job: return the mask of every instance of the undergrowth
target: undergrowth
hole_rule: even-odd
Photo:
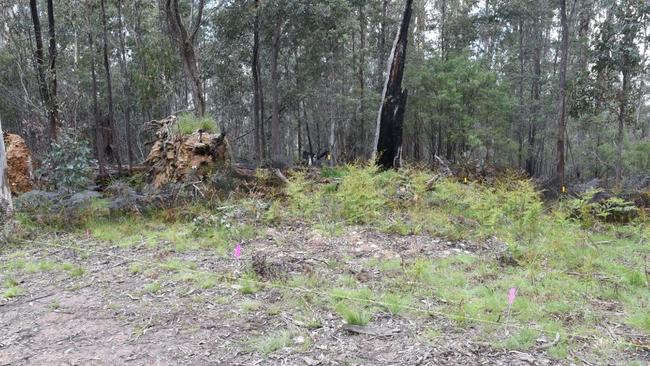
[[[325,236],[344,236],[348,225],[361,225],[392,234],[441,236],[451,240],[469,240],[484,246],[480,253],[454,252],[443,258],[404,255],[394,259],[369,259],[362,264],[381,274],[373,284],[361,284],[351,275],[340,275],[329,283],[314,277],[290,278],[286,285],[319,290],[331,296],[314,300],[305,294],[295,297],[294,302],[305,311],[305,322],[318,329],[320,322],[310,315],[312,306],[324,307],[348,324],[365,325],[384,316],[423,316],[443,314],[460,327],[481,325],[486,339],[500,347],[522,350],[534,347],[540,336],[558,334],[560,341],[547,349],[551,355],[564,359],[571,348],[574,335],[592,337],[603,332],[599,325],[607,319],[650,335],[650,318],[647,311],[650,295],[648,264],[650,256],[650,226],[643,211],[627,224],[602,221],[603,211],[591,204],[588,196],[545,204],[532,181],[506,177],[491,185],[445,179],[433,179],[430,172],[413,169],[379,171],[373,167],[327,167],[317,179],[300,172],[291,175],[285,198],[278,198],[270,202],[252,198],[227,201],[211,207],[198,205],[146,214],[116,217],[93,214],[102,211],[100,203],[89,207],[77,229],[78,234],[124,247],[143,245],[180,252],[191,249],[212,248],[220,255],[230,255],[234,245],[242,240],[259,238],[258,221],[270,226],[300,221]],[[223,280],[216,274],[198,273],[191,263],[169,260],[159,264],[174,278],[202,289],[214,288]],[[268,289],[253,272],[245,268],[234,286],[249,302],[243,302],[242,309],[257,310],[256,293]],[[71,276],[83,276],[83,268],[70,266],[64,268],[47,262],[30,263],[17,258],[0,267],[8,273],[31,273],[62,268]],[[260,354],[268,354],[291,345],[289,333],[278,333],[259,339],[255,345]],[[8,280],[1,288],[6,298],[20,296],[22,288]],[[628,204],[614,200],[602,210],[628,212]],[[143,293],[157,294],[165,289],[159,281],[143,286]],[[506,297],[511,287],[518,289],[517,298],[509,312]],[[344,259],[324,263],[331,270],[344,270]],[[506,322],[516,325],[526,325],[527,329],[503,329]],[[129,268],[133,275],[146,271],[140,265]],[[426,303],[431,313],[422,315],[416,311]],[[611,344],[614,353],[622,346]],[[31,225],[38,227],[38,220],[32,220]]]

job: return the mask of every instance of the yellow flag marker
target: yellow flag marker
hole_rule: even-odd
[[[467,184],[468,182],[468,180],[466,176],[464,179],[464,183]]]

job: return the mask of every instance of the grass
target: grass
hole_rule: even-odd
[[[169,249],[179,252],[205,248],[214,249],[221,257],[229,254],[233,243],[249,239],[257,235],[255,228],[231,217],[220,217],[216,220],[178,220],[170,223],[156,216],[149,217],[125,216],[120,218],[100,218],[88,220],[82,228],[81,232],[88,230],[94,238],[125,248],[143,244],[148,246]],[[211,218],[210,214],[205,212],[199,212],[197,218],[206,215]]]
[[[264,356],[266,356],[282,348],[288,347],[292,345],[292,338],[294,335],[294,333],[285,330],[269,334],[268,336],[262,337],[255,341],[255,347],[258,352]]]
[[[249,312],[255,312],[260,309],[262,305],[260,302],[251,300],[247,300],[241,303],[240,304],[240,308],[242,311]]]
[[[381,298],[382,305],[390,314],[395,315],[399,314],[404,311],[406,307],[410,306],[412,300],[409,296],[399,293],[385,293]]]
[[[69,263],[65,263],[62,265],[62,269],[69,273],[70,276],[76,278],[83,276],[86,272],[84,268],[80,266],[77,266]]]
[[[195,132],[200,129],[205,132],[214,133],[218,133],[218,127],[216,122],[210,117],[205,117],[199,118],[190,113],[183,113],[178,116],[178,123],[179,129],[181,134],[186,135],[191,134]]]
[[[143,289],[145,293],[154,294],[160,293],[162,290],[162,285],[158,282],[153,282],[144,286],[144,289]]]
[[[371,321],[372,313],[366,309],[363,305],[349,301],[340,301],[335,307],[336,312],[342,317],[346,324],[353,325],[365,326]]]
[[[347,167],[323,173],[338,180],[336,184],[317,185],[302,175],[295,175],[287,191],[289,208],[277,213],[276,222],[288,218],[298,218],[311,224],[319,231],[330,236],[334,232],[322,223],[339,222],[342,217],[350,224],[364,224],[386,232],[401,234],[424,233],[456,240],[473,240],[480,243],[489,238],[496,237],[505,244],[505,252],[515,260],[515,265],[504,265],[494,258],[463,254],[435,260],[418,258],[404,265],[400,260],[368,260],[366,265],[389,275],[384,281],[390,290],[383,298],[375,299],[385,303],[383,309],[397,315],[410,298],[434,298],[442,303],[437,310],[448,314],[462,326],[475,323],[476,319],[492,322],[503,322],[507,306],[505,299],[509,288],[518,287],[519,294],[511,313],[511,321],[521,324],[534,323],[546,332],[564,334],[577,330],[579,326],[595,326],[599,321],[601,311],[595,302],[586,299],[616,302],[625,309],[624,322],[638,330],[650,333],[650,320],[644,307],[650,301],[649,278],[645,273],[650,255],[650,226],[644,216],[628,225],[614,225],[587,218],[573,219],[568,207],[576,205],[562,201],[551,206],[544,206],[532,182],[508,177],[490,186],[474,183],[464,184],[444,179],[427,187],[430,175],[421,171],[405,169],[399,172],[378,172],[371,168]],[[345,304],[342,299],[361,295],[363,301],[373,296],[349,290],[336,289],[331,292],[339,313],[353,322],[365,307]],[[532,334],[524,332],[512,335],[507,344],[509,348],[523,349],[530,346]],[[566,354],[566,343],[551,348],[558,355]],[[346,287],[356,281],[343,276],[340,282]]]
[[[239,289],[242,294],[247,295],[253,294],[259,290],[258,281],[259,281],[256,276],[253,272],[246,272],[242,277],[239,282]]]
[[[9,286],[3,293],[3,297],[6,299],[11,299],[16,297],[22,294],[23,293],[23,289],[21,287],[17,286]]]
[[[249,207],[256,220],[275,225],[298,220],[327,237],[344,236],[350,225],[364,225],[363,230],[377,230],[396,235],[420,234],[467,240],[486,245],[486,252],[468,253],[445,251],[444,256],[404,255],[391,259],[358,259],[341,254],[325,260],[317,272],[324,270],[328,275],[295,276],[279,284],[322,292],[330,296],[282,290],[285,302],[264,308],[265,315],[290,314],[304,329],[320,328],[318,310],[334,311],[348,324],[366,325],[378,311],[380,316],[427,317],[429,311],[449,317],[458,327],[474,327],[478,336],[500,347],[523,350],[533,347],[539,337],[553,338],[559,332],[562,341],[548,350],[550,354],[562,359],[577,346],[568,341],[572,334],[582,334],[605,342],[609,336],[597,327],[604,319],[624,324],[644,334],[650,334],[650,317],[647,312],[650,295],[647,272],[650,255],[650,226],[645,216],[627,225],[603,223],[592,217],[573,218],[570,208],[576,203],[563,201],[545,206],[532,182],[506,179],[491,186],[442,180],[426,185],[431,173],[414,170],[379,172],[374,169],[348,166],[323,171],[330,181],[322,185],[297,172],[286,191],[287,197],[257,204],[248,199],[241,206]],[[96,239],[125,247],[143,244],[167,254],[200,248],[214,250],[216,256],[229,255],[234,244],[244,238],[253,238],[262,231],[226,212],[203,207],[190,210],[196,221],[184,218],[168,222],[155,215],[91,220],[85,225]],[[225,278],[220,274],[198,271],[195,263],[174,259],[173,254],[159,262],[172,278],[188,282],[183,286],[209,289]],[[45,260],[32,262],[23,255],[17,255],[0,264],[0,270],[22,279],[24,275],[62,270],[72,276],[84,274],[83,268]],[[243,296],[269,290],[246,267],[236,287]],[[272,336],[283,336],[280,332],[266,336],[256,344],[260,353],[267,354],[291,345],[290,339],[270,340]],[[162,288],[155,273],[149,275],[145,266],[133,264],[128,269],[132,275],[141,275],[154,281],[144,287],[144,292],[159,293]],[[528,331],[513,327],[504,339],[503,330],[507,312],[507,293],[512,286],[519,291],[510,313],[510,324],[528,326]],[[380,275],[363,284],[349,272],[347,263],[353,261]],[[262,304],[249,297],[238,305],[245,312],[257,312]],[[21,294],[17,283],[4,281],[3,292]],[[617,352],[621,346],[613,342],[600,352]],[[217,304],[228,304],[233,300],[222,294]],[[494,252],[509,256],[513,261],[502,262]],[[284,251],[292,243],[282,243]]]

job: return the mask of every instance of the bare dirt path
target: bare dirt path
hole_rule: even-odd
[[[451,319],[407,312],[396,316],[386,311],[374,311],[368,327],[350,330],[329,304],[330,300],[319,295],[318,284],[352,277],[367,284],[381,281],[382,274],[366,268],[367,261],[424,257],[431,258],[493,250],[468,243],[454,243],[435,238],[390,236],[366,230],[348,230],[343,236],[330,238],[306,228],[283,227],[266,230],[264,235],[244,244],[242,260],[218,259],[211,250],[191,250],[176,252],[163,246],[152,247],[144,245],[120,248],[81,236],[36,239],[33,245],[6,249],[0,252],[2,282],[13,281],[22,290],[20,295],[0,301],[0,365],[177,365],[181,364],[248,365],[527,365],[571,364],[551,358],[542,347],[519,351],[496,348],[481,340],[474,326],[459,327]],[[264,253],[265,264],[285,272],[265,286],[245,277],[252,265],[252,252]],[[636,352],[619,356],[618,361],[634,358],[650,360],[648,354]],[[419,298],[413,305],[422,308],[431,306]],[[306,292],[294,291],[292,287],[311,288]],[[87,250],[64,249],[68,246],[81,247]],[[581,355],[573,355],[574,362],[580,363]]]

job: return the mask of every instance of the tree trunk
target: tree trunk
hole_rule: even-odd
[[[273,39],[271,60],[272,100],[271,138],[271,156],[272,164],[279,166],[283,166],[287,163],[284,154],[284,146],[282,128],[280,121],[279,102],[279,82],[278,65],[279,51],[281,43],[282,20],[277,18],[273,33]]]
[[[108,54],[108,34],[107,26],[104,2],[104,0],[100,0],[101,11],[103,30],[103,54],[105,73],[107,85],[107,99],[108,107],[107,126],[108,130],[106,134],[107,136],[105,153],[108,156],[114,157],[118,165],[118,172],[122,173],[122,167],[119,150],[113,143],[113,139],[115,138],[114,117],[113,99],[112,88],[112,83],[110,71],[110,64]]]
[[[616,170],[616,183],[620,185],[622,183],[623,171],[623,148],[625,132],[624,130],[627,110],[627,99],[629,79],[629,73],[627,70],[627,60],[623,61],[622,84],[619,99],[618,128],[616,140],[617,140],[616,152],[617,158],[615,170]],[[622,56],[626,59],[627,55]]]
[[[447,4],[446,0],[441,0],[441,8],[440,31],[440,49],[443,60],[447,61],[446,33],[446,28],[445,30],[446,25],[447,11]]]
[[[524,45],[524,22],[520,19],[518,24],[519,38],[519,64],[518,87],[518,97],[519,103],[518,110],[519,112],[517,129],[518,149],[518,168],[522,168],[524,132],[524,127],[525,121],[524,117],[525,113],[524,98]]]
[[[263,160],[262,141],[263,137],[261,127],[261,106],[259,73],[260,69],[259,62],[259,5],[260,7],[259,0],[255,0],[255,13],[253,29],[253,43],[251,69],[252,75],[253,91],[252,110],[254,125],[254,138],[255,160],[259,163]]]
[[[89,42],[89,47],[91,55],[91,76],[93,112],[95,123],[95,152],[98,163],[100,176],[105,174],[104,159],[104,154],[105,148],[104,143],[104,132],[100,120],[100,115],[97,95],[98,91],[96,70],[95,68],[96,62],[94,46],[94,41],[92,36],[92,32],[88,32]]]
[[[557,144],[556,159],[557,163],[556,168],[556,176],[560,187],[565,187],[565,147],[566,125],[566,76],[568,57],[568,29],[566,5],[566,0],[560,0],[561,48],[559,75],[558,119],[558,126],[556,138]]]
[[[0,123],[0,217],[6,216],[11,214],[13,207],[11,193],[9,186],[9,183],[7,179],[7,165],[5,148],[4,139],[4,134],[2,129],[1,120]]]
[[[57,113],[58,109],[55,101],[51,100],[53,96],[52,89],[56,95],[56,74],[52,75],[46,76],[44,54],[43,49],[42,32],[38,12],[36,0],[30,0],[30,8],[36,46],[35,55],[38,85],[42,100],[45,107],[48,120],[49,136],[51,141],[56,140],[57,128]],[[54,37],[54,24],[52,4],[51,0],[48,0],[48,18],[51,23],[49,27],[49,32],[50,42],[48,51],[50,55],[49,71],[50,75],[55,68],[56,54],[56,45]],[[50,78],[54,83],[47,85]]]
[[[359,57],[358,74],[359,96],[358,106],[359,110],[358,119],[359,129],[356,133],[361,141],[357,141],[353,142],[356,150],[357,146],[361,153],[358,152],[354,155],[365,155],[364,148],[367,140],[366,140],[364,131],[368,131],[365,127],[365,77],[364,75],[365,61],[366,26],[366,19],[363,5],[361,5],[359,9],[360,36]]]
[[[125,132],[129,173],[132,169],[133,161],[133,156],[131,140],[131,133],[130,129],[131,125],[130,119],[131,121],[132,100],[130,84],[130,75],[126,61],[125,38],[125,30],[122,18],[122,0],[118,0],[118,17],[120,40],[120,68],[123,80],[122,84],[125,102],[124,110],[125,124]]]
[[[55,25],[53,5],[53,0],[47,0],[48,26],[49,46],[48,50],[49,60],[49,103],[50,101],[49,110],[50,135],[52,139],[56,140],[59,119],[58,114],[57,91],[57,78],[56,67],[57,51],[56,44]]]
[[[174,38],[178,45],[181,58],[190,77],[192,89],[192,94],[195,110],[195,114],[200,117],[205,116],[206,106],[203,85],[199,70],[195,49],[196,38],[201,24],[205,0],[199,0],[197,11],[197,16],[193,23],[193,28],[189,32],[183,23],[181,14],[179,8],[178,0],[166,0],[165,10],[172,34],[172,38]]]
[[[537,45],[533,51],[533,78],[531,92],[531,111],[529,119],[528,142],[527,147],[526,170],[530,177],[534,176],[536,172],[535,149],[537,130],[537,124],[539,120],[540,98],[541,67],[542,49],[542,39],[540,25],[537,24],[536,32],[538,32],[535,40]]]
[[[386,38],[386,23],[388,7],[389,0],[383,0],[382,3],[381,17],[381,21],[379,27],[379,32],[377,44],[378,53],[377,54],[377,63],[378,67],[377,72],[377,89],[380,90],[383,88],[383,84],[385,79],[383,74],[386,69],[385,62],[386,54],[385,56]]]
[[[382,95],[382,100],[379,110],[376,129],[374,157],[381,169],[400,168],[401,162],[403,123],[408,92],[401,87],[404,71],[408,38],[408,29],[412,12],[412,0],[406,0],[406,4],[391,53],[388,72]]]

